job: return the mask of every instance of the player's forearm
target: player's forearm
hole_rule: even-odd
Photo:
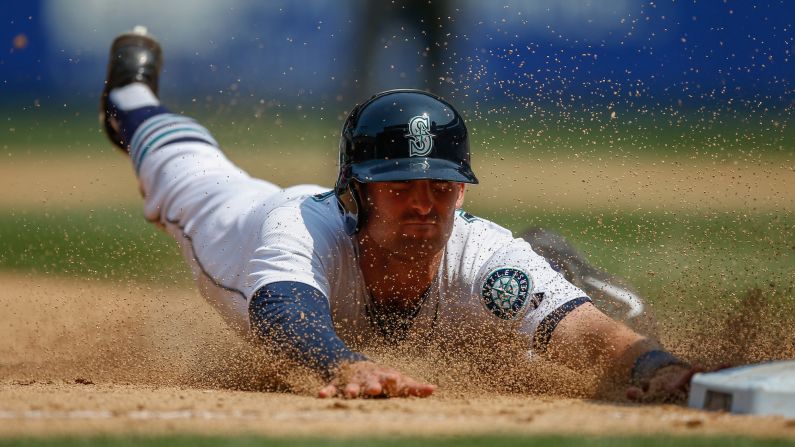
[[[249,312],[253,330],[265,342],[275,344],[277,348],[298,362],[311,368],[329,380],[342,363],[367,360],[365,356],[349,349],[334,331],[327,299],[317,290],[305,284],[293,282],[279,282],[265,286],[256,292],[250,303]]]
[[[618,380],[626,380],[630,378],[635,361],[644,353],[660,348],[659,344],[637,333],[625,325],[609,318],[591,304],[587,304],[579,307],[566,316],[558,325],[552,335],[547,353],[549,358],[577,370],[591,370],[604,375],[609,375]]]

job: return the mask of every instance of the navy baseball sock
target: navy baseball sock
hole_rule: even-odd
[[[161,106],[160,102],[148,86],[142,83],[134,83],[111,90],[108,99],[108,115],[114,124],[125,145],[125,149],[129,152],[129,145],[135,132],[144,121],[155,116],[169,112],[165,107]]]

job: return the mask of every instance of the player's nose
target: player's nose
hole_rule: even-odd
[[[411,205],[414,210],[421,215],[425,215],[430,213],[433,207],[434,203],[433,195],[431,187],[431,182],[427,180],[419,180],[412,186],[414,186],[411,190]]]

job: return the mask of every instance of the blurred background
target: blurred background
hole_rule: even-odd
[[[440,91],[455,102],[480,107],[512,105],[525,114],[556,108],[576,113],[597,105],[641,113],[644,106],[659,114],[669,108],[723,107],[743,113],[782,112],[792,105],[794,9],[784,1],[720,1],[690,2],[607,0],[519,1],[512,2],[444,1],[284,1],[262,2],[235,0],[222,3],[181,0],[163,2],[152,0],[126,1],[80,0],[69,2],[39,0],[6,4],[2,11],[3,39],[7,48],[1,59],[3,103],[42,108],[94,106],[102,82],[109,44],[119,32],[144,23],[163,43],[167,57],[163,91],[171,102],[186,103],[215,101],[212,107],[282,103],[293,107],[324,108],[330,118],[377,91],[403,85]]]
[[[174,243],[143,222],[136,181],[125,157],[109,146],[96,121],[110,42],[119,33],[142,23],[162,42],[166,59],[160,97],[172,110],[198,117],[216,136],[231,159],[253,174],[282,184],[334,182],[339,128],[348,110],[377,91],[400,87],[422,88],[443,95],[461,110],[471,130],[474,167],[483,184],[470,190],[468,210],[520,232],[530,226],[550,226],[573,240],[596,264],[629,279],[651,302],[690,308],[709,302],[738,300],[752,287],[791,301],[795,266],[795,162],[794,108],[795,8],[787,1],[631,1],[627,0],[469,1],[188,1],[37,0],[6,3],[0,12],[2,45],[0,56],[0,270],[118,281],[173,282],[189,287],[190,280]]]

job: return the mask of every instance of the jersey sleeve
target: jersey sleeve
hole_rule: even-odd
[[[305,284],[320,291],[326,298],[330,297],[330,282],[327,272],[332,271],[336,259],[334,237],[323,223],[322,212],[309,199],[300,206],[294,205],[278,207],[266,214],[261,227],[258,244],[247,266],[247,283],[252,284],[252,290],[256,290],[268,284],[279,282],[296,282]]]
[[[590,300],[584,292],[570,283],[549,265],[546,259],[534,252],[529,244],[522,239],[514,238],[510,231],[490,221],[476,217],[464,212],[459,212],[451,241],[448,247],[448,254],[457,266],[453,274],[459,278],[458,282],[469,295],[468,306],[472,306],[473,317],[493,323],[510,325],[531,338],[533,352],[543,351],[556,325],[569,311]]]
[[[528,243],[521,239],[512,239],[497,249],[479,269],[474,286],[473,294],[479,295],[485,309],[495,317],[504,320],[514,320],[518,322],[523,332],[532,337],[535,350],[544,350],[552,332],[559,321],[569,312],[580,305],[590,301],[589,297],[580,289],[568,282],[561,274],[554,270],[544,258],[533,251]]]

